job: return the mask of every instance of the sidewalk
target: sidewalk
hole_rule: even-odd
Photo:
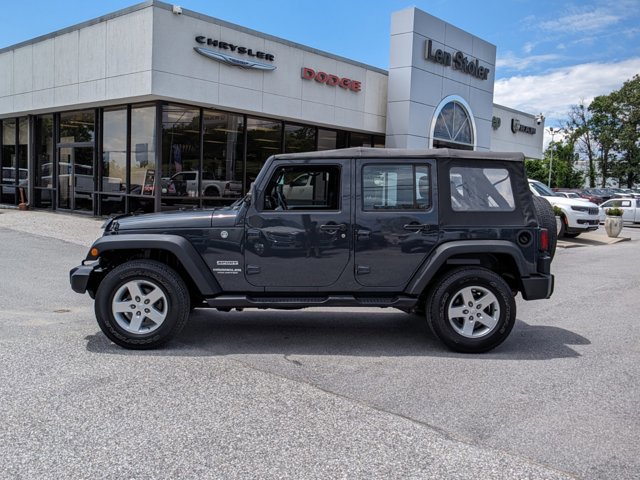
[[[16,209],[0,208],[0,228],[3,227],[22,232],[53,238],[88,247],[102,234],[101,227],[105,220],[104,219],[87,216],[43,211],[20,211]]]
[[[626,241],[631,241],[630,237],[624,235],[624,229],[620,237],[615,238],[611,238],[607,236],[604,226],[601,225],[596,231],[579,234],[581,235],[576,238],[563,238],[558,240],[557,244],[557,248],[568,248],[584,246],[595,246],[610,245]]]

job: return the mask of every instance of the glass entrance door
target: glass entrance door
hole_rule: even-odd
[[[94,170],[93,147],[82,147],[68,146],[59,148],[58,177],[58,208],[82,211],[93,212],[94,190]]]

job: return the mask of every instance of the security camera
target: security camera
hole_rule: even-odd
[[[544,122],[545,118],[543,114],[541,113],[535,116],[536,123],[537,125],[541,125]]]
[[[182,7],[181,7],[177,5],[173,5],[172,8],[172,12],[177,15],[181,15],[182,13]]]

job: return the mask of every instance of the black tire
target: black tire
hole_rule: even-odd
[[[439,279],[427,298],[426,308],[428,324],[435,335],[452,350],[465,353],[479,353],[488,351],[498,346],[507,338],[515,323],[516,313],[516,305],[511,289],[501,276],[487,269],[472,267],[463,267],[448,272]],[[498,321],[488,321],[496,316]],[[449,315],[458,313],[460,316]],[[465,303],[461,302],[464,296]],[[467,299],[471,305],[466,304]]]
[[[104,334],[116,344],[128,349],[149,349],[156,348],[167,342],[181,331],[189,317],[190,307],[190,295],[182,278],[171,268],[160,262],[152,260],[133,260],[120,265],[109,272],[100,284],[95,297],[95,312],[98,323]],[[140,292],[140,299],[136,298],[132,291]]]
[[[553,208],[547,199],[541,197],[533,196],[533,203],[538,222],[541,227],[547,229],[549,238],[549,253],[552,259],[553,259],[556,250],[558,235],[556,222]]]
[[[220,191],[217,187],[213,186],[210,186],[205,189],[204,195],[208,197],[220,197]]]

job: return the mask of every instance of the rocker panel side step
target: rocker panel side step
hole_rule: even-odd
[[[279,296],[257,296],[235,295],[222,295],[206,300],[210,307],[219,308],[302,308],[318,306],[333,307],[387,307],[410,308],[416,305],[417,298],[405,296],[375,297],[344,295],[310,296],[289,297]]]

